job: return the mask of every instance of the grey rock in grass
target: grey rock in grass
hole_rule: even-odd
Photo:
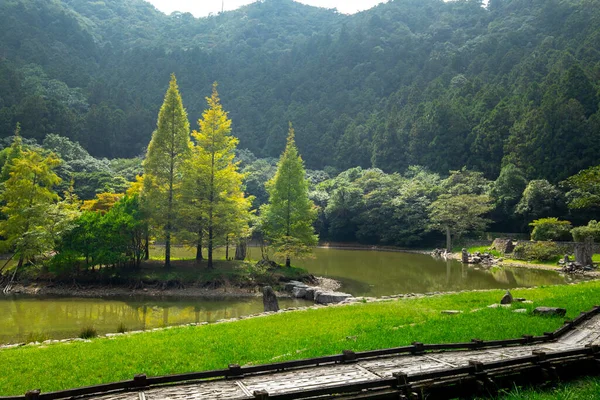
[[[566,313],[566,309],[562,308],[552,307],[538,307],[533,310],[534,315],[551,316],[559,316],[564,317]]]
[[[512,311],[515,313],[527,313],[527,309],[516,309]]]
[[[453,315],[461,314],[463,312],[459,310],[442,310],[441,312],[442,314]]]
[[[265,312],[276,311],[274,312],[279,311],[279,307],[277,298],[275,293],[271,287],[270,286],[267,286],[263,287],[263,300],[264,310]]]
[[[507,290],[505,294],[502,298],[500,302],[500,304],[510,304],[513,302],[513,298],[510,292],[510,291]]]

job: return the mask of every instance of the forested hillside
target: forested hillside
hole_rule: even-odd
[[[600,115],[598,111],[600,79],[600,10],[593,0],[491,0],[486,8],[480,0],[394,0],[362,13],[349,16],[284,0],[262,0],[235,11],[199,19],[184,13],[164,15],[142,0],[5,0],[0,3],[0,137],[10,136],[20,121],[24,137],[42,141],[50,132],[76,140],[94,156],[113,158],[141,155],[149,142],[170,73],[176,73],[185,105],[194,128],[213,82],[218,81],[222,101],[233,122],[233,134],[240,138],[240,148],[247,148],[259,157],[277,157],[283,149],[289,120],[295,124],[297,145],[309,168],[338,172],[355,166],[380,168],[387,172],[404,172],[414,164],[444,175],[464,167],[483,172],[487,179],[496,179],[503,165],[511,163],[523,170],[527,179],[547,179],[554,184],[596,163],[600,145]]]

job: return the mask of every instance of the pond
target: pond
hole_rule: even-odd
[[[150,297],[104,298],[85,298],[0,296],[0,343],[12,343],[39,339],[76,337],[84,327],[93,326],[100,334],[115,332],[121,324],[130,331],[190,323],[209,322],[262,312],[262,298],[196,299],[185,298],[177,299],[173,298],[163,299]],[[420,254],[366,250],[343,250],[318,248],[313,259],[293,261],[293,264],[307,269],[311,274],[332,278],[342,282],[341,290],[357,296],[380,296],[407,293],[422,293],[440,291],[526,287],[545,285],[564,284],[575,280],[570,276],[564,276],[552,271],[517,268],[495,268],[487,269],[465,266],[455,261],[447,261]],[[310,304],[301,300],[281,299],[280,308]],[[177,257],[191,256],[192,252],[181,248],[177,250]],[[255,248],[250,250],[250,257],[258,258],[261,252]]]

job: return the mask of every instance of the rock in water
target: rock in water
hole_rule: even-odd
[[[275,293],[271,287],[270,286],[267,286],[263,287],[263,298],[264,310],[265,312],[274,311],[279,311],[279,307],[277,298]]]
[[[501,298],[500,304],[510,304],[513,302],[513,298],[510,292],[510,291],[507,290],[505,294],[502,299]]]
[[[559,316],[564,317],[566,313],[566,309],[562,308],[550,307],[538,307],[533,310],[534,315],[555,316]]]
[[[463,248],[462,251],[462,263],[469,263],[469,256],[468,252],[466,248]]]

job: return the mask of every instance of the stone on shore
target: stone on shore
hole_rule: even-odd
[[[513,302],[513,298],[510,292],[510,291],[507,290],[505,294],[502,298],[500,302],[500,304],[510,304]]]
[[[322,292],[316,291],[314,299],[316,303],[322,304],[326,304],[339,303],[353,296],[347,293],[337,292],[326,292],[328,291]]]
[[[534,315],[551,316],[559,316],[564,317],[566,313],[566,309],[562,308],[552,307],[538,307],[533,310]]]
[[[275,293],[270,286],[264,286],[263,289],[263,303],[265,312],[275,312],[279,311],[279,307],[277,298]]]

